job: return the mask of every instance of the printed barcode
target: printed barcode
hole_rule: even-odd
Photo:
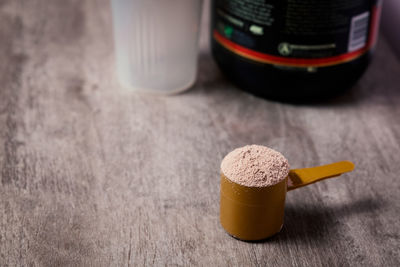
[[[348,51],[351,52],[359,49],[364,47],[366,45],[367,41],[368,30],[369,18],[370,13],[368,11],[363,13],[352,18],[351,23],[350,33],[349,40]]]

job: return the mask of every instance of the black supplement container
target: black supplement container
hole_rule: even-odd
[[[212,38],[212,53],[217,63],[224,74],[239,87],[258,96],[286,101],[304,101],[325,98],[337,95],[352,87],[365,71],[371,58],[377,38],[380,13],[382,0],[212,0],[212,27],[211,32]]]

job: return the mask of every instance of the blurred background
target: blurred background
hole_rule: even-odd
[[[384,34],[390,43],[392,47],[396,53],[399,58],[400,56],[400,28],[397,26],[400,25],[400,1],[394,0],[384,0],[383,6],[382,23],[382,30]]]

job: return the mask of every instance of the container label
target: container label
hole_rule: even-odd
[[[382,0],[214,0],[213,38],[221,45],[235,54],[252,61],[280,66],[303,67],[319,67],[330,66],[354,60],[366,53],[375,45]]]

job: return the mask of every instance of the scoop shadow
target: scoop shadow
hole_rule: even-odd
[[[340,226],[345,218],[352,216],[361,214],[372,213],[376,210],[381,208],[386,204],[381,200],[368,198],[354,202],[348,205],[341,205],[329,207],[314,206],[310,208],[300,205],[290,205],[285,208],[285,221],[284,226],[280,233],[269,239],[268,242],[307,242],[311,240],[318,241],[315,243],[322,243],[327,240],[333,239],[339,236]]]

